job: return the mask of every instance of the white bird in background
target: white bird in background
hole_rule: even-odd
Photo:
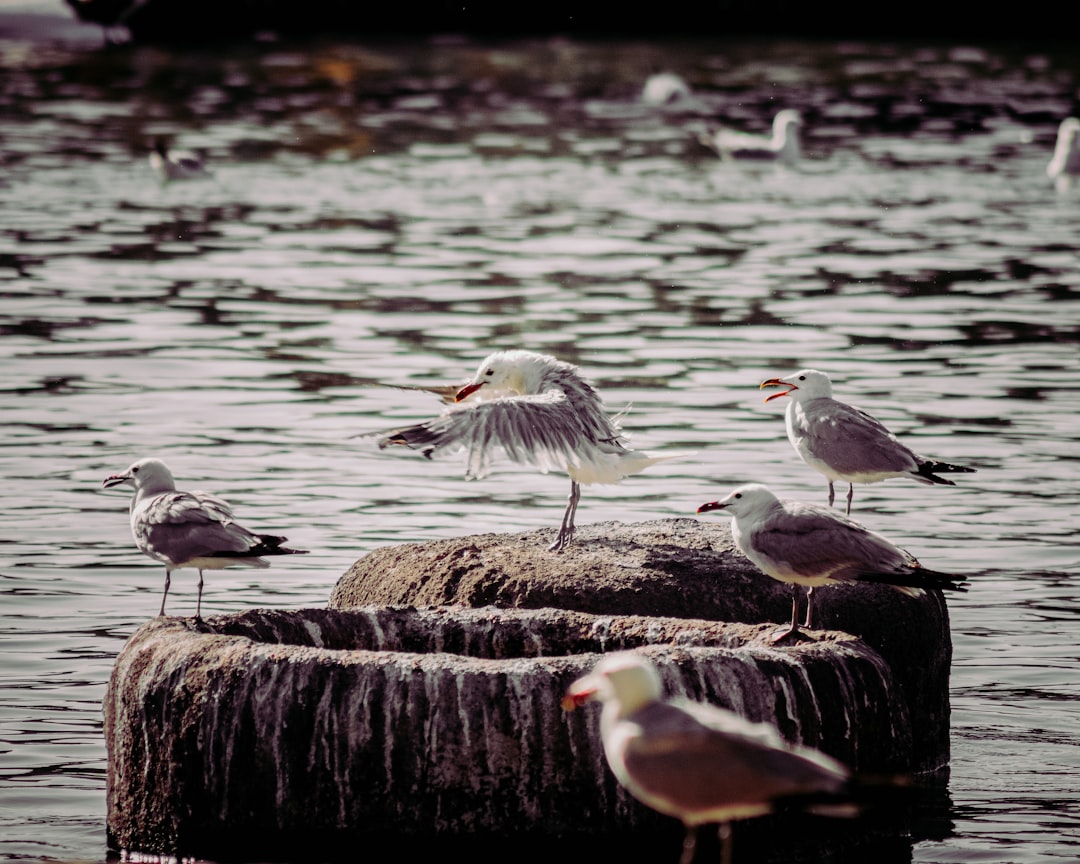
[[[162,182],[178,180],[203,179],[211,176],[202,158],[192,152],[169,150],[164,139],[156,137],[153,150],[149,156],[149,163],[153,171],[158,175]]]
[[[509,350],[493,353],[480,364],[475,377],[456,392],[455,404],[437,418],[412,426],[383,433],[378,446],[401,445],[422,451],[429,458],[441,452],[466,451],[466,479],[483,478],[488,472],[498,449],[515,462],[534,465],[542,471],[561,470],[570,474],[571,490],[559,532],[550,549],[559,550],[571,543],[575,528],[574,521],[582,484],[613,484],[656,463],[685,454],[659,455],[628,449],[622,442],[618,416],[609,417],[596,390],[582,377],[575,366],[547,355],[521,350]]]
[[[911,555],[880,535],[826,507],[793,501],[782,501],[762,484],[747,484],[737,488],[724,499],[700,505],[698,514],[721,509],[733,516],[732,536],[737,548],[756,566],[772,579],[792,585],[792,617],[790,627],[774,634],[774,641],[798,634],[799,585],[808,587],[805,627],[812,627],[812,591],[815,586],[857,582],[871,582],[889,585],[909,597],[920,597],[926,589],[964,590],[963,577],[926,569]]]
[[[1060,123],[1054,153],[1047,167],[1047,175],[1055,184],[1059,191],[1063,191],[1070,187],[1075,178],[1080,175],[1080,119],[1071,116]]]
[[[647,104],[656,106],[671,105],[691,99],[691,89],[684,79],[675,73],[667,72],[662,72],[650,75],[643,86],[641,96],[642,100]]]
[[[130,507],[131,530],[137,546],[144,554],[166,564],[165,586],[159,615],[165,615],[165,605],[173,570],[195,567],[199,571],[198,596],[196,618],[201,617],[201,596],[203,589],[203,571],[238,566],[266,568],[271,565],[259,556],[305,554],[306,550],[291,549],[280,545],[288,538],[254,533],[234,522],[231,508],[225,501],[205,492],[177,492],[173,476],[165,464],[156,458],[144,458],[132,464],[125,472],[104,478],[103,489],[125,484],[135,488]]]
[[[723,158],[742,160],[782,161],[788,163],[796,163],[801,157],[799,130],[802,123],[799,113],[791,109],[783,109],[774,118],[771,137],[762,136],[728,129],[721,129],[711,133],[703,133],[700,138],[701,142],[715,151]]]
[[[833,505],[835,497],[834,481],[848,482],[847,512],[850,516],[854,483],[871,483],[898,477],[908,477],[925,484],[956,485],[953,481],[935,475],[942,473],[975,473],[974,469],[931,459],[917,454],[899,442],[893,433],[872,416],[852,406],[832,398],[832,386],[828,375],[816,370],[804,369],[785,379],[774,378],[763,381],[758,389],[783,386],[789,389],[767,396],[766,402],[785,396],[790,397],[785,416],[788,438],[802,460],[827,478],[829,486],[829,506]]]
[[[728,825],[731,821],[758,817],[780,809],[796,809],[836,816],[853,816],[857,811],[849,798],[851,777],[846,766],[817,750],[784,742],[772,725],[751,722],[724,708],[680,698],[662,699],[662,683],[655,665],[639,653],[621,652],[604,656],[589,674],[571,684],[561,704],[568,711],[594,700],[601,701],[600,733],[607,762],[620,784],[643,804],[682,821],[687,831],[681,861],[686,864],[693,860],[698,828],[703,824],[720,823],[724,860],[729,860]]]

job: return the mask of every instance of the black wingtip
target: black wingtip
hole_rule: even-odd
[[[933,460],[927,460],[918,466],[915,476],[930,483],[942,485],[956,485],[953,481],[937,476],[942,473],[976,473],[976,469]]]

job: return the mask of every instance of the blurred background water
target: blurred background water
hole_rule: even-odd
[[[911,851],[914,862],[1070,862],[1080,857],[1077,609],[1080,379],[1080,194],[1057,191],[1044,175],[1059,120],[1080,110],[1080,53],[1048,47],[917,43],[434,39],[270,41],[204,49],[104,44],[101,32],[64,23],[21,28],[0,4],[0,571],[0,860],[104,860],[103,692],[114,658],[131,632],[158,611],[163,570],[136,552],[127,526],[127,495],[100,490],[101,479],[147,454],[165,458],[182,485],[226,496],[243,522],[313,551],[265,570],[208,573],[205,612],[324,605],[335,581],[357,557],[382,544],[558,525],[567,479],[503,463],[491,477],[466,484],[459,460],[380,451],[364,434],[431,416],[439,406],[428,394],[373,385],[459,383],[495,348],[530,347],[579,364],[616,410],[633,403],[625,425],[634,447],[697,451],[612,487],[586,487],[578,522],[685,517],[741,481],[763,481],[785,496],[825,503],[825,480],[798,461],[784,435],[781,403],[764,404],[757,383],[810,365],[832,374],[838,397],[871,411],[922,453],[978,468],[950,489],[893,481],[857,489],[854,515],[936,568],[975,573],[970,593],[950,598],[954,637],[952,801]],[[802,112],[805,159],[794,167],[724,163],[698,144],[698,134],[717,122],[763,132],[781,107]],[[212,179],[161,185],[145,161],[155,136],[206,152]],[[692,97],[660,108],[640,99],[646,76],[662,69],[683,75]],[[192,614],[196,574],[183,570],[173,581],[169,612]]]

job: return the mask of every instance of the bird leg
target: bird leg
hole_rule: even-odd
[[[769,641],[777,643],[790,639],[795,642],[804,641],[814,641],[814,637],[802,632],[799,627],[798,620],[800,586],[792,582],[792,617],[789,627],[775,632]],[[808,601],[808,617],[809,615],[809,599]]]
[[[203,589],[204,581],[203,574],[203,570],[199,568],[198,593],[196,619],[197,620],[201,619],[201,596]]]
[[[730,822],[721,822],[718,828],[718,836],[720,844],[720,864],[732,864],[732,826]]]
[[[574,523],[578,502],[580,498],[580,483],[572,480],[571,490],[568,499],[568,503],[563,518],[560,530],[554,542],[549,546],[549,550],[556,551],[566,548],[572,540],[575,528]]]
[[[828,485],[829,487],[829,495],[828,506],[831,507],[833,506],[835,498],[835,493],[833,481],[829,481]]]
[[[687,825],[679,864],[693,864],[697,843],[698,825]]]
[[[814,589],[813,586],[807,588],[806,596],[807,598],[807,610],[805,619],[802,626],[808,629],[812,629],[812,597]]]
[[[847,497],[847,508],[846,515],[850,516],[852,500],[853,496],[853,484],[849,482],[849,491]]]
[[[164,590],[161,607],[159,612],[159,616],[165,616],[165,604],[171,581],[171,572],[169,568],[166,568],[166,575],[165,579]]]

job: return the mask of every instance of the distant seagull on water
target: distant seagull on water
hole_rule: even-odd
[[[125,472],[104,478],[103,489],[125,484],[135,488],[130,507],[131,528],[137,546],[144,554],[166,564],[165,586],[159,615],[165,615],[165,605],[173,570],[191,567],[199,571],[198,596],[196,618],[201,617],[201,596],[203,588],[203,571],[238,566],[266,568],[271,565],[259,556],[303,554],[307,551],[284,547],[285,537],[254,533],[234,522],[231,507],[220,498],[200,491],[184,492],[176,490],[173,475],[163,462],[154,458],[146,458],[133,463]]]
[[[204,179],[212,176],[201,157],[194,153],[187,151],[170,150],[164,140],[160,137],[155,139],[154,148],[149,157],[149,163],[152,169],[163,182],[179,180]]]
[[[649,105],[660,106],[676,104],[689,100],[692,94],[691,89],[685,80],[680,76],[671,72],[659,72],[649,76],[643,86],[641,94],[642,101]]]
[[[827,373],[806,368],[786,378],[772,378],[762,382],[759,389],[769,387],[785,387],[789,389],[767,396],[766,402],[785,396],[791,399],[786,409],[786,427],[790,442],[804,462],[827,478],[829,486],[829,506],[833,505],[835,496],[834,481],[848,482],[847,512],[850,516],[854,483],[871,483],[898,477],[908,477],[925,484],[956,485],[953,481],[937,476],[941,473],[974,473],[975,469],[935,460],[919,455],[899,442],[893,433],[872,416],[852,406],[832,398],[832,385]]]
[[[722,158],[739,160],[780,161],[788,163],[798,162],[801,157],[799,130],[802,122],[798,111],[786,109],[775,114],[771,136],[757,135],[723,128],[711,133],[703,133],[700,137],[702,144],[716,151]]]
[[[792,586],[792,617],[790,627],[774,634],[774,641],[800,633],[798,621],[799,585],[808,587],[805,627],[812,627],[812,593],[815,586],[859,582],[885,583],[911,598],[921,596],[925,589],[965,590],[962,577],[925,568],[911,555],[878,534],[828,508],[806,503],[780,500],[762,484],[747,484],[737,488],[724,499],[700,505],[698,514],[722,509],[733,516],[732,537],[738,549],[756,566],[773,579]]]
[[[1080,118],[1070,117],[1060,123],[1054,154],[1046,169],[1048,177],[1053,180],[1060,191],[1067,189],[1080,174]]]
[[[622,442],[618,416],[609,416],[598,393],[574,366],[550,356],[523,350],[494,352],[481,363],[474,378],[456,391],[454,402],[441,416],[420,424],[383,433],[378,446],[401,445],[422,451],[429,458],[441,452],[466,451],[466,479],[482,478],[489,473],[493,457],[500,449],[510,460],[536,466],[543,472],[558,470],[568,472],[572,486],[559,532],[550,549],[561,550],[572,542],[581,484],[614,484],[658,462],[685,454],[660,455],[629,449]],[[441,388],[424,388],[441,395]]]
[[[653,662],[635,651],[605,655],[589,674],[572,683],[561,704],[568,711],[592,701],[601,702],[600,734],[607,763],[620,784],[645,805],[682,821],[686,831],[681,864],[693,862],[698,829],[704,824],[721,823],[722,861],[730,861],[729,823],[789,809],[839,816],[856,816],[857,809],[850,796],[855,791],[848,768],[820,751],[784,742],[773,725],[751,722],[726,709],[681,698],[663,699],[661,679]]]

